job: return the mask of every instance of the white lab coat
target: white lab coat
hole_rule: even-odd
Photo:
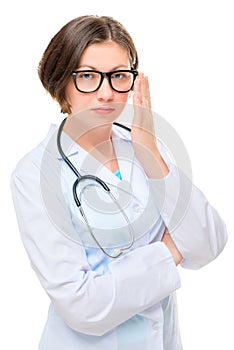
[[[67,135],[62,134],[62,143],[71,161],[84,174],[92,171],[106,182],[116,196],[118,196],[118,186],[127,185],[119,195],[134,228],[135,242],[132,248],[117,259],[108,258],[96,247],[74,203],[72,192],[72,185],[76,178],[59,155],[56,144],[57,126],[52,126],[45,140],[20,161],[12,176],[12,192],[21,236],[32,266],[51,301],[48,317],[39,347],[40,350],[110,350],[153,350],[182,350],[177,316],[176,291],[180,286],[180,277],[170,252],[161,240],[165,227],[168,227],[174,241],[183,255],[182,266],[191,269],[200,268],[214,259],[224,248],[227,238],[225,226],[217,212],[208,202],[202,193],[173,165],[166,160],[171,170],[164,180],[148,180],[134,156],[129,132],[114,127],[113,138],[123,182],[93,159],[77,144],[73,144]],[[95,211],[95,200],[91,206],[84,199],[82,203],[96,234],[109,252],[128,237],[122,219],[118,219],[115,211],[110,215]],[[97,189],[97,202],[100,195]],[[113,248],[109,241],[114,240]]]

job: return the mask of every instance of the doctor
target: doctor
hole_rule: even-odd
[[[178,263],[189,269],[198,269],[215,259],[224,248],[227,238],[225,225],[217,212],[209,203],[200,190],[195,187],[176,165],[171,163],[163,146],[155,136],[148,81],[143,73],[138,73],[138,58],[134,43],[124,27],[114,19],[108,17],[82,16],[66,24],[53,38],[45,51],[39,66],[39,76],[44,87],[59,104],[62,111],[67,117],[59,131],[57,126],[52,126],[45,139],[19,162],[12,176],[12,193],[23,242],[33,268],[51,301],[48,318],[39,346],[39,350],[134,350],[178,350],[182,350],[177,315],[176,291],[180,286],[180,279],[177,268]],[[130,92],[133,94],[133,117],[131,132],[113,124],[126,107]],[[73,186],[79,176],[96,175],[103,183],[87,177]]]

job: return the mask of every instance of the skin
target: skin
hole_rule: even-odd
[[[107,79],[105,78],[101,86],[97,91],[90,93],[82,93],[77,91],[71,78],[66,88],[66,95],[71,107],[72,113],[68,117],[68,121],[64,127],[64,131],[70,135],[81,146],[109,169],[114,172],[118,169],[118,164],[111,139],[112,123],[118,116],[124,107],[129,97],[129,93],[118,93],[111,88]],[[156,179],[165,177],[169,173],[169,169],[160,154],[155,137],[148,78],[141,72],[135,81],[133,94],[134,114],[131,130],[132,142],[135,154],[149,178]],[[107,72],[119,69],[130,69],[130,64],[127,51],[118,44],[112,41],[90,45],[84,52],[81,58],[77,69],[92,69],[104,72]],[[166,229],[162,240],[170,251],[174,259],[175,264],[178,265],[181,261],[183,257],[175,245],[168,231]]]

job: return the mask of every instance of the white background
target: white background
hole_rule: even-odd
[[[0,349],[11,349],[36,350],[46,318],[49,301],[32,270],[21,242],[11,198],[9,183],[11,174],[17,161],[44,137],[51,122],[59,123],[62,118],[58,107],[45,93],[37,76],[37,66],[43,52],[52,36],[67,22],[75,17],[86,14],[111,15],[124,24],[132,36],[138,49],[140,60],[140,68],[149,76],[154,110],[167,120],[177,131],[185,144],[192,162],[194,181],[218,210],[226,222],[229,234],[229,241],[223,253],[219,258],[201,270],[195,271],[187,271],[180,268],[182,287],[178,293],[180,325],[185,350],[234,349],[233,330],[234,302],[233,263],[232,256],[234,247],[233,238],[234,219],[233,210],[233,130],[231,123],[234,118],[234,46],[234,13],[232,1],[200,0],[195,1],[181,0],[144,1],[138,5],[136,1],[73,1],[23,0],[5,2],[1,9],[1,66],[0,82],[1,90],[1,180],[0,184],[1,236],[0,252],[1,286],[0,310],[1,326]]]

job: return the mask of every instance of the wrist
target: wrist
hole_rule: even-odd
[[[143,165],[145,172],[150,179],[158,179],[163,178],[168,175],[169,171],[169,169],[167,165],[158,150],[153,154],[149,154],[144,157],[144,163]]]
[[[162,157],[157,145],[156,141],[151,142],[151,140],[146,140],[143,142],[139,143],[135,143],[133,144],[134,150],[136,157],[139,161],[144,169],[145,172],[148,177],[152,179],[159,179],[164,177],[169,173],[169,169],[166,163]]]

